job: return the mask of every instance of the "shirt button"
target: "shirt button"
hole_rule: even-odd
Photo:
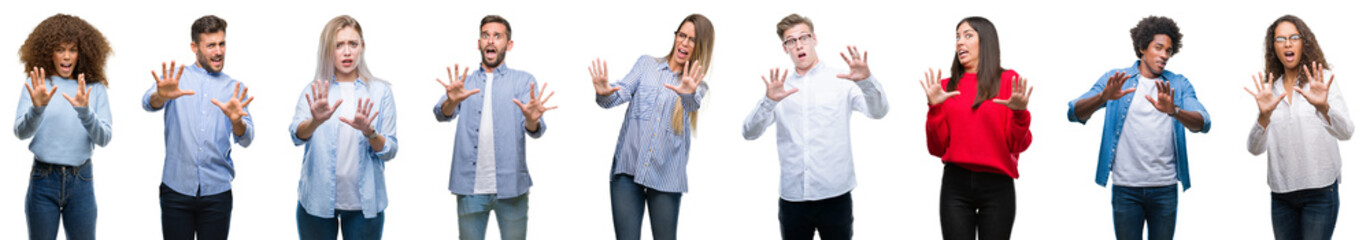
[[[652,152],[653,150],[654,149],[649,149],[649,152]]]
[[[643,165],[644,167],[648,167],[648,163],[644,163]]]

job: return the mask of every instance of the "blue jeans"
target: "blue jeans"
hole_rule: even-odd
[[[469,195],[457,195],[457,206],[459,225],[459,239],[466,240],[486,240],[485,235],[489,219],[490,212],[494,210],[499,225],[501,239],[508,240],[519,240],[526,239],[529,203],[529,193],[525,194],[516,197],[507,199],[499,199],[493,194]]]
[[[617,240],[637,240],[641,238],[642,219],[644,209],[650,211],[653,239],[660,240],[676,240],[676,231],[682,194],[678,193],[658,191],[635,183],[631,175],[619,174],[612,177],[610,190],[611,196],[612,212]]]
[[[77,167],[49,164],[35,161],[32,169],[28,192],[26,197],[25,208],[29,238],[36,240],[40,239],[51,240],[57,237],[59,221],[64,221],[65,232],[68,239],[95,239],[97,209],[93,189],[91,162],[87,160],[83,165]]]
[[[1326,187],[1311,189],[1307,189],[1286,193],[1271,193],[1271,209],[1273,228],[1277,240],[1293,239],[1331,239],[1337,220],[1339,208],[1339,191],[1337,182]]]
[[[1154,187],[1129,187],[1113,185],[1112,201],[1115,232],[1116,238],[1122,240],[1141,240],[1143,234],[1142,229],[1145,224],[1149,240],[1166,240],[1173,239],[1176,226],[1178,199],[1178,186],[1173,184],[1168,186]]]
[[[335,210],[333,216],[329,218],[323,218],[312,215],[306,212],[302,205],[297,203],[297,228],[301,240],[337,240],[340,224],[343,240],[381,240],[384,221],[384,212],[379,212],[375,218],[366,219],[361,211]]]

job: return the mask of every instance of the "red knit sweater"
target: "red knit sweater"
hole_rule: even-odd
[[[953,164],[972,171],[1003,174],[1015,178],[1019,178],[1018,167],[1019,154],[1027,149],[1033,139],[1029,129],[1031,118],[1028,110],[1012,110],[1003,105],[986,100],[976,109],[971,108],[976,98],[978,81],[974,73],[966,73],[956,89],[960,91],[960,95],[952,97],[941,104],[929,106],[926,134],[929,153],[940,157],[944,163]],[[1001,74],[1000,86],[996,99],[1007,99],[1011,96],[1012,80],[1019,75],[1014,70],[1006,70]],[[940,85],[944,87],[948,84],[949,79],[942,79]]]

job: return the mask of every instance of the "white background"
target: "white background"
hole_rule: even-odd
[[[74,14],[94,24],[111,41],[115,54],[107,64],[116,138],[106,147],[95,150],[100,238],[147,239],[161,236],[157,192],[163,161],[163,112],[143,112],[139,99],[153,83],[148,73],[164,61],[194,62],[188,32],[193,19],[213,13],[229,22],[225,72],[252,87],[257,137],[250,148],[236,148],[232,239],[295,239],[295,213],[302,148],[291,145],[287,128],[299,92],[313,76],[319,31],[328,19],[347,13],[362,22],[370,70],[393,84],[399,113],[399,154],[386,168],[390,203],[384,235],[391,239],[456,238],[455,198],[446,190],[455,124],[435,122],[431,110],[442,91],[432,79],[444,76],[446,65],[478,65],[478,22],[486,14],[501,14],[512,22],[515,44],[507,59],[511,67],[531,72],[558,93],[551,103],[562,107],[546,114],[549,130],[543,138],[528,140],[528,159],[535,183],[531,197],[530,239],[609,239],[614,237],[607,190],[611,158],[625,106],[604,110],[594,104],[586,68],[595,57],[607,59],[613,81],[623,76],[640,54],[665,55],[677,25],[688,13],[705,13],[717,28],[710,92],[702,113],[689,164],[690,192],[684,195],[678,235],[685,239],[777,239],[778,171],[773,130],[754,142],[741,139],[739,125],[765,93],[757,77],[774,67],[792,67],[775,33],[774,24],[788,13],[800,13],[814,20],[821,59],[834,67],[843,67],[838,54],[848,43],[869,51],[871,68],[889,95],[892,111],[881,121],[855,115],[852,128],[860,186],[854,191],[856,237],[868,239],[932,239],[940,236],[937,203],[942,163],[925,151],[925,98],[916,83],[928,67],[948,70],[954,46],[954,26],[962,17],[977,15],[993,20],[1001,34],[1003,65],[1019,72],[1040,90],[1032,97],[1034,143],[1021,157],[1015,236],[1021,239],[1107,239],[1113,236],[1109,190],[1093,184],[1102,121],[1083,126],[1065,120],[1066,102],[1082,94],[1106,70],[1129,66],[1135,59],[1127,30],[1148,14],[1170,16],[1180,25],[1184,44],[1167,69],[1189,76],[1214,120],[1211,133],[1188,135],[1193,188],[1180,194],[1177,239],[1271,239],[1265,156],[1252,156],[1245,151],[1246,136],[1257,114],[1252,99],[1240,88],[1250,85],[1250,75],[1262,70],[1262,45],[1266,27],[1282,14],[1295,14],[1310,23],[1335,71],[1355,122],[1369,124],[1363,95],[1367,50],[1360,12],[1350,1],[1246,1],[1236,4],[1185,1],[1078,2],[718,1],[604,2],[576,1],[441,1],[437,2],[353,1],[298,3],[291,1],[165,1],[132,3],[124,1],[10,1],[0,8],[0,52],[15,53],[36,24],[54,13]],[[19,239],[26,235],[23,205],[32,155],[25,141],[0,137],[0,151],[11,156],[0,162],[0,238]],[[1338,239],[1366,239],[1367,201],[1365,136],[1340,143],[1344,164]],[[14,106],[25,75],[15,54],[0,62],[7,90],[0,90],[0,106]],[[490,239],[497,237],[497,227],[491,222]]]

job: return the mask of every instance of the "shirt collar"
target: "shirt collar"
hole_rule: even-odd
[[[507,64],[503,62],[502,62],[496,67],[495,67],[491,73],[494,75],[500,75],[504,74],[504,72],[508,70]],[[485,73],[485,69],[488,67],[482,62],[479,69],[478,70],[483,74]]]
[[[1128,69],[1129,73],[1136,76],[1133,76],[1140,79],[1144,77],[1140,75],[1141,70],[1140,65],[1141,60],[1136,60],[1132,66]],[[1164,81],[1168,81],[1168,75],[1173,74],[1168,70],[1163,70],[1159,75],[1158,73],[1158,78]]]
[[[367,86],[367,84],[359,75],[358,79],[354,80],[353,82],[354,82],[359,86],[363,86],[363,87]],[[335,75],[332,81],[332,83],[336,84],[340,84],[342,83],[337,80],[337,76]]]

